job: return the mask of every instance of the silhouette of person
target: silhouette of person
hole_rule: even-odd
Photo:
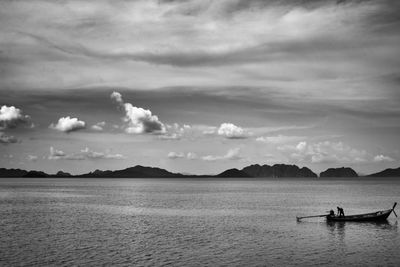
[[[345,216],[343,208],[340,208],[340,212],[339,216],[343,216],[344,217]]]
[[[335,215],[333,210],[331,209],[329,213],[329,216],[333,217]]]
[[[343,208],[339,207],[337,207],[338,211],[338,217],[342,217],[343,216],[344,218],[344,212]]]

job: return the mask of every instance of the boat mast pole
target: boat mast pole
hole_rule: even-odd
[[[316,215],[310,216],[296,217],[297,221],[300,221],[302,219],[307,218],[322,217],[326,217],[330,214],[325,214],[323,215]]]

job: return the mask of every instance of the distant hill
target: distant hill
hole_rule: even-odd
[[[65,173],[60,171],[56,174],[51,175],[44,172],[40,171],[33,170],[29,171],[18,169],[10,169],[0,168],[0,178],[14,178],[12,177],[19,178],[25,177],[30,178],[34,178],[55,177],[71,177],[72,175],[68,173]]]
[[[30,171],[26,173],[23,177],[39,178],[43,178],[51,176],[41,171]]]
[[[235,168],[233,169],[229,169],[215,176],[217,177],[234,178],[246,178],[253,177],[243,171],[239,170]]]
[[[330,168],[320,173],[320,177],[358,177],[358,175],[352,168],[346,167],[343,167],[339,168]]]
[[[56,175],[54,176],[59,177],[71,177],[73,176],[69,173],[61,171],[58,171]]]
[[[306,167],[300,168],[296,165],[276,164],[272,166],[266,165],[260,165],[256,164],[252,165],[246,167],[242,169],[243,172],[248,174],[251,177],[278,177],[276,178],[283,177],[311,177],[315,178],[319,176]]]
[[[146,167],[138,165],[137,166],[128,168],[122,170],[110,171],[111,170],[104,171],[98,170],[85,174],[79,175],[76,177],[89,178],[172,178],[187,177],[179,173],[172,173],[164,169],[151,167]]]
[[[19,169],[10,169],[0,168],[0,177],[11,177],[22,177],[28,173],[27,171]]]
[[[400,177],[400,167],[396,169],[393,169],[389,168],[377,173],[371,174],[367,176],[370,177]]]
[[[33,170],[29,171],[18,169],[12,169],[0,168],[0,178],[36,177],[42,177],[65,178],[71,177],[84,178],[200,178],[207,177],[230,178],[276,178],[303,177],[314,178],[319,177],[313,171],[306,167],[299,168],[298,166],[285,164],[265,165],[254,164],[246,167],[240,170],[235,168],[226,170],[216,175],[193,175],[189,174],[173,173],[161,168],[149,167],[139,165],[120,170],[110,171],[112,170],[97,170],[88,173],[77,175],[71,175],[70,173],[59,171],[55,174],[50,174],[40,171]],[[330,168],[325,171],[320,173],[320,177],[358,177],[357,173],[352,169],[343,167],[341,168]],[[371,177],[400,177],[400,168],[395,169],[389,169],[373,174],[367,176]]]

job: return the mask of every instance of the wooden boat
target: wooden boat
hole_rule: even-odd
[[[296,217],[298,222],[299,221],[305,218],[326,217],[327,221],[340,221],[338,222],[349,221],[359,222],[368,221],[385,221],[391,215],[392,211],[397,218],[397,215],[394,210],[397,204],[397,202],[396,201],[391,209],[374,212],[370,213],[351,215],[344,216],[340,216],[334,215],[332,210],[332,214],[328,214],[318,215],[300,217]]]
[[[384,210],[375,212],[362,214],[352,215],[342,216],[330,215],[326,215],[327,221],[360,221],[385,221],[389,217],[392,212],[397,216],[395,212],[394,211],[395,206],[396,208],[397,203],[395,203],[392,209]]]

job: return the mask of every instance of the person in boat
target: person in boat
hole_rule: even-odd
[[[334,217],[335,215],[334,210],[331,209],[329,213],[329,216]]]
[[[344,217],[345,215],[344,216],[344,212],[343,208],[339,207],[337,207],[338,213],[338,217]]]

